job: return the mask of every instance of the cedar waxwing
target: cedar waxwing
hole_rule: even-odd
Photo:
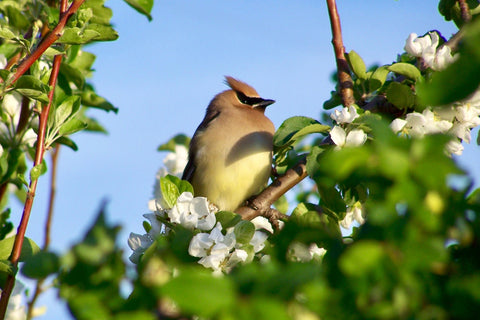
[[[203,196],[212,202],[221,210],[233,211],[244,203],[247,199],[263,190],[267,183],[271,172],[273,143],[274,125],[264,114],[266,107],[276,101],[261,98],[254,88],[227,75],[226,82],[231,89],[221,92],[213,98],[208,107],[204,118],[196,130],[190,144],[189,159],[183,174],[182,179],[190,181],[194,188],[195,196]]]

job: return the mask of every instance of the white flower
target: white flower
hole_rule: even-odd
[[[262,250],[265,246],[265,242],[268,238],[268,234],[262,231],[258,230],[257,229],[254,234],[251,240],[250,239],[250,244],[253,246],[254,250],[254,252],[258,252]]]
[[[0,54],[0,69],[4,69],[8,62],[4,54]]]
[[[202,258],[197,262],[205,267],[210,268],[216,271],[220,270],[222,264],[230,254],[230,250],[234,247],[236,242],[234,236],[234,232],[230,233],[225,236],[221,233],[222,227],[219,222],[210,233],[200,233],[195,235],[191,240],[188,251],[190,255]]]
[[[192,193],[188,192],[183,192],[177,200],[177,202],[173,208],[167,212],[171,222],[180,224],[185,227],[190,229],[197,228],[201,230],[208,230],[212,229],[216,222],[215,213],[209,209],[209,205],[207,199],[204,197],[193,197]]]
[[[314,258],[322,258],[326,251],[324,248],[319,248],[317,244],[313,243],[308,246],[306,244],[299,242],[293,242],[290,246],[288,250],[291,257],[295,260],[301,262],[306,262],[310,261]]]
[[[188,161],[188,152],[187,148],[183,145],[175,145],[175,152],[171,152],[166,155],[163,162],[169,174],[174,175],[180,178]]]
[[[152,238],[147,234],[143,235],[138,234],[134,233],[130,233],[128,241],[129,248],[133,250],[133,252],[129,258],[131,262],[136,263],[138,263],[141,255],[145,252],[146,248],[147,250],[153,242]]]
[[[419,38],[416,33],[411,33],[407,39],[406,43],[404,48],[406,52],[413,56],[418,57],[422,57],[428,54],[433,54],[435,51],[439,41],[438,34],[435,32],[431,32],[423,37]]]
[[[462,145],[457,139],[452,139],[451,141],[447,143],[446,148],[447,152],[450,154],[462,155],[464,147]]]
[[[429,32],[428,34],[420,38],[414,33],[410,34],[407,40],[404,48],[406,52],[415,57],[422,58],[426,65],[436,71],[442,70],[456,59],[452,55],[450,47],[444,45],[439,47],[439,36],[437,32]]]
[[[358,146],[364,144],[367,139],[367,134],[363,130],[359,129],[351,130],[347,135],[343,128],[339,126],[335,126],[330,132],[331,138],[335,144],[339,147]]]
[[[361,203],[357,201],[353,206],[347,208],[346,214],[344,218],[340,223],[341,226],[346,229],[349,229],[353,221],[357,221],[359,224],[363,224],[365,221],[364,214]]]
[[[262,216],[258,216],[251,220],[251,221],[254,225],[256,230],[263,229],[267,230],[268,232],[273,233],[273,229],[271,224],[268,219]]]
[[[417,137],[421,137],[426,134],[443,133],[447,132],[453,125],[451,121],[443,120],[433,112],[427,108],[422,113],[414,112],[407,114],[405,120],[398,118],[393,121],[390,126],[394,132],[398,133],[399,132],[413,136]]]
[[[154,199],[150,200],[148,203],[148,209],[154,212],[157,211],[161,211],[166,209],[170,209],[164,200],[161,192],[160,185],[160,179],[168,174],[178,176],[176,177],[181,177],[185,166],[188,161],[188,152],[186,147],[182,145],[175,145],[175,152],[169,152],[165,157],[163,161],[164,166],[159,169],[156,174],[155,179],[153,194]]]
[[[425,125],[424,123],[426,133],[430,134],[439,133],[444,133],[449,130],[452,126],[453,124],[449,121],[443,120],[436,116],[431,110],[427,108],[422,113],[425,119]]]
[[[312,257],[312,258],[316,258],[316,257],[320,258],[324,256],[326,252],[327,251],[323,248],[319,248],[317,244],[316,243],[312,243],[309,247],[309,252],[311,253]]]
[[[436,51],[436,53],[433,57],[431,56],[428,57],[428,62],[426,59],[425,62],[434,70],[439,71],[444,69],[449,65],[456,59],[453,55],[452,57],[451,48],[445,45],[440,47],[441,48]]]
[[[342,111],[336,110],[329,116],[334,120],[339,124],[346,123],[352,123],[355,119],[359,117],[359,116],[355,107],[351,106],[347,107],[349,108],[345,107],[341,110]]]
[[[25,291],[25,287],[22,282],[16,279],[14,288],[8,302],[7,308],[5,316],[5,320],[26,320],[26,314],[27,310],[26,305],[22,303],[23,297],[23,292]],[[33,317],[38,317],[45,313],[47,307],[43,306],[42,307],[34,308],[32,314]]]
[[[399,118],[395,118],[390,125],[390,127],[394,133],[397,133],[403,130],[404,127],[406,126],[407,122],[406,120]]]

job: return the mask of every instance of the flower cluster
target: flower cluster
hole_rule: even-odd
[[[440,45],[440,35],[436,32],[430,32],[422,37],[418,37],[418,35],[414,33],[410,34],[407,40],[404,48],[407,53],[417,58],[421,58],[425,66],[437,71],[443,70],[447,66],[455,59],[451,52],[451,48],[446,45]]]
[[[273,231],[271,224],[264,217],[258,217],[249,222],[243,221],[244,223],[251,224],[246,236],[239,227],[240,223],[230,228],[223,228],[221,222],[217,220],[216,213],[218,209],[209,203],[205,197],[194,197],[191,192],[182,192],[173,206],[168,206],[160,188],[160,179],[168,174],[180,175],[186,163],[187,157],[186,147],[177,145],[174,152],[170,153],[165,157],[164,164],[165,168],[161,168],[157,173],[153,199],[149,201],[149,209],[153,212],[143,215],[149,221],[149,228],[145,234],[130,233],[128,244],[133,251],[130,257],[131,262],[137,263],[144,252],[154,243],[155,239],[168,233],[177,224],[194,231],[195,235],[190,242],[189,255],[200,258],[198,263],[217,272],[227,271],[240,262],[244,262],[252,259],[254,255],[262,250],[268,237]]]
[[[365,143],[367,139],[367,134],[361,129],[352,129],[345,126],[352,123],[355,119],[359,117],[356,109],[354,106],[344,107],[341,111],[336,110],[331,114],[331,118],[336,121],[338,125],[334,126],[330,132],[330,136],[332,140],[338,148],[353,146],[359,146]]]
[[[466,99],[455,103],[449,106],[427,107],[422,113],[416,112],[407,113],[403,118],[394,119],[391,125],[393,131],[400,134],[417,137],[421,137],[426,134],[445,133],[453,137],[446,147],[448,153],[458,155],[462,154],[463,150],[462,141],[470,143],[471,137],[471,129],[480,125],[480,90],[478,90]],[[405,49],[408,54],[422,59],[426,66],[434,70],[441,70],[454,61],[456,56],[453,57],[449,47],[445,45],[439,45],[439,36],[437,32],[431,32],[420,38],[415,34],[411,34],[406,41]]]

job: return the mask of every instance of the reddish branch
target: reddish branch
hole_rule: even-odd
[[[247,220],[251,220],[258,216],[263,216],[273,218],[273,220],[277,220],[278,214],[270,208],[273,203],[289,190],[303,180],[307,175],[305,159],[294,167],[290,169],[282,176],[278,178],[260,194],[251,200],[250,201],[249,205],[238,208],[235,212],[242,216],[243,219]]]
[[[48,207],[47,212],[47,219],[45,225],[45,229],[44,242],[42,250],[47,251],[50,244],[51,224],[53,216],[53,211],[55,199],[56,191],[56,185],[57,163],[60,146],[58,143],[51,153],[51,173],[50,190]],[[28,320],[32,319],[34,307],[37,300],[40,295],[43,291],[43,287],[44,279],[40,279],[37,283],[35,289],[32,299],[28,302],[27,319]]]
[[[53,67],[50,78],[49,85],[52,88],[48,94],[49,102],[46,106],[42,108],[40,115],[35,158],[34,161],[34,166],[41,165],[45,151],[45,136],[49,111],[53,102],[54,90],[57,80],[62,58],[61,54],[54,57]],[[33,204],[38,179],[36,179],[31,181],[29,186],[22,216],[16,235],[14,244],[10,258],[10,261],[14,269],[17,267],[19,260],[27,226]],[[0,301],[0,319],[4,318],[9,299],[15,283],[15,275],[9,275],[6,282]]]
[[[327,0],[327,4],[328,8],[332,32],[332,42],[334,49],[337,67],[337,73],[339,84],[340,94],[343,106],[347,107],[355,103],[353,92],[353,85],[348,64],[345,58],[345,49],[343,43],[340,21],[335,0]]]
[[[461,17],[464,22],[469,22],[471,19],[472,18],[470,13],[468,4],[466,0],[458,0],[459,5],[461,14]]]

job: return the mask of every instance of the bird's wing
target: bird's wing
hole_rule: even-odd
[[[195,155],[197,151],[198,146],[196,142],[196,137],[206,130],[211,122],[215,119],[220,115],[220,110],[207,110],[205,117],[196,130],[190,144],[189,159],[182,176],[182,180],[186,180],[190,182],[192,181],[194,173],[196,168],[195,164]]]

